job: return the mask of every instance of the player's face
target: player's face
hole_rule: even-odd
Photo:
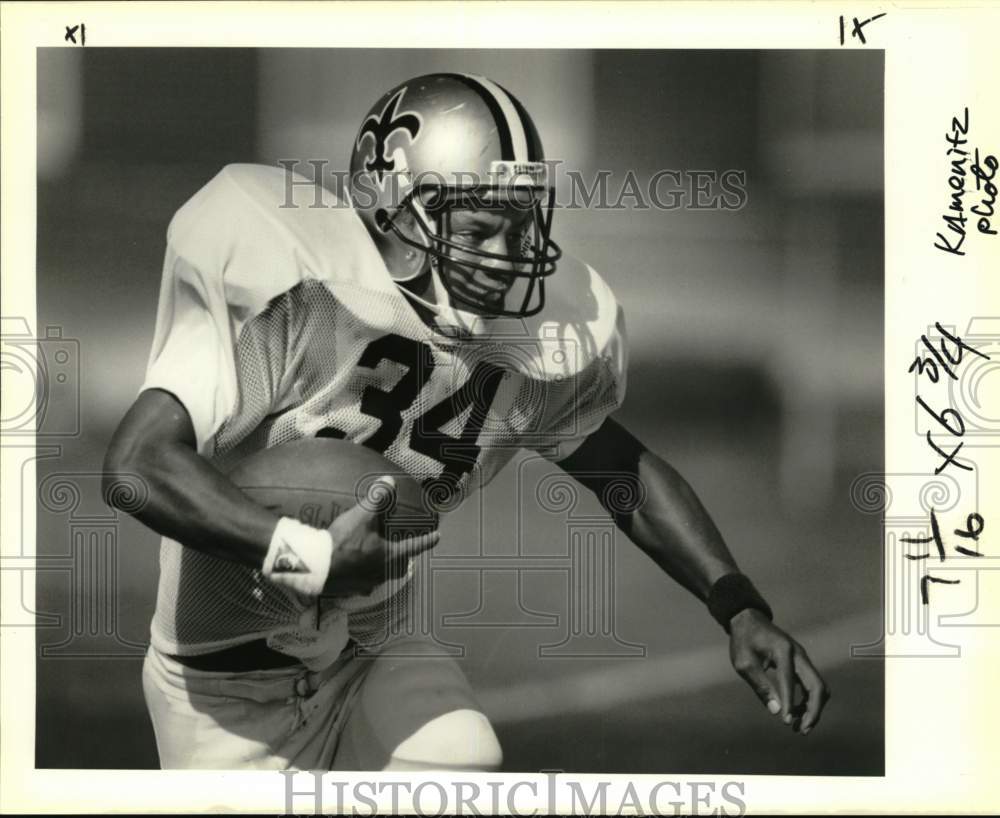
[[[509,206],[503,208],[475,209],[451,209],[447,224],[447,237],[460,247],[475,251],[516,257],[524,255],[523,249],[533,230],[532,209]],[[509,260],[477,257],[460,249],[451,249],[449,253],[450,261],[441,265],[441,274],[452,288],[467,301],[482,305],[479,309],[463,304],[463,308],[486,316],[503,306],[505,297],[516,279],[508,274],[514,270],[514,263]],[[478,269],[462,265],[463,260],[478,265]]]

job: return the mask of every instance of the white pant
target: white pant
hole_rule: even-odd
[[[302,666],[235,674],[194,670],[150,647],[143,667],[143,687],[163,768],[229,769],[382,770],[397,749],[406,742],[407,755],[432,766],[489,767],[499,763],[499,746],[456,661],[426,643],[410,643],[399,653],[357,657],[349,648],[326,670],[312,674]],[[448,724],[444,742],[440,733],[415,748],[413,737],[426,735],[425,726],[435,722]]]

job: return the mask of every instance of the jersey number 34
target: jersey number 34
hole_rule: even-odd
[[[478,438],[503,376],[503,369],[485,362],[478,362],[464,383],[453,392],[415,418],[412,424],[408,444],[409,448],[441,464],[442,470],[438,478],[453,486],[476,465],[480,452]],[[406,367],[406,372],[389,391],[368,385],[362,392],[360,408],[363,413],[380,421],[380,426],[363,444],[383,455],[398,437],[403,425],[402,414],[412,406],[432,375],[435,365],[431,348],[425,343],[390,333],[370,343],[359,358],[357,366],[374,369],[385,359]],[[458,437],[441,431],[446,424],[467,411],[469,415]],[[318,437],[345,438],[347,433],[333,427],[326,427],[317,433]]]

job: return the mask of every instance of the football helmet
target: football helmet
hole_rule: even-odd
[[[409,79],[386,92],[365,117],[352,148],[349,188],[352,204],[370,231],[394,280],[404,283],[430,273],[438,299],[432,307],[472,309],[477,315],[523,317],[537,314],[545,304],[545,279],[555,272],[561,251],[550,235],[555,197],[537,130],[523,105],[501,86],[483,77],[464,74],[436,73]],[[452,213],[467,210],[496,209],[516,214],[502,243],[508,252],[491,252],[456,239],[450,229]],[[479,272],[501,286],[480,298],[466,286],[455,287],[455,278],[468,280]]]

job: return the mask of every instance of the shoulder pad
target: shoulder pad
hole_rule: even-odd
[[[545,286],[545,307],[538,315],[523,319],[493,319],[490,331],[490,340],[508,347],[508,358],[515,369],[532,378],[548,381],[572,377],[580,374],[598,358],[624,355],[624,329],[617,301],[611,289],[594,268],[572,257],[563,256],[554,274],[547,279]],[[516,355],[511,353],[512,348],[519,348]]]
[[[254,312],[263,308],[272,298],[308,279],[322,280],[333,288],[346,287],[393,294],[396,289],[364,225],[349,204],[338,200],[334,194],[283,168],[249,164],[228,165],[177,211],[169,226],[167,237],[171,250],[206,275],[222,275],[228,303]],[[326,206],[315,207],[317,200]]]

